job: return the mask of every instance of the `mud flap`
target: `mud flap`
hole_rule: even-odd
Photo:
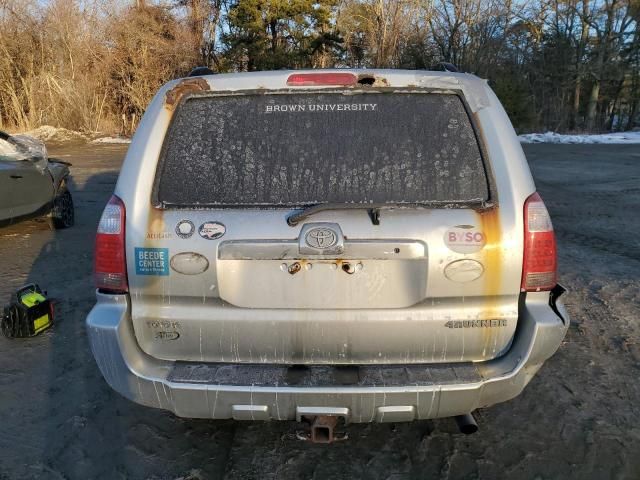
[[[549,304],[552,309],[557,316],[562,320],[563,324],[567,325],[567,319],[562,315],[557,306],[557,301],[563,294],[567,292],[566,288],[560,284],[556,284],[556,286],[550,291]]]

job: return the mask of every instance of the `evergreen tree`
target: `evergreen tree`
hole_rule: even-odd
[[[338,0],[324,0],[320,2],[311,0],[238,0],[230,6],[226,17],[228,30],[223,36],[223,41],[227,47],[225,54],[235,69],[248,71],[319,66],[328,68],[333,62],[328,57],[340,48],[341,40],[335,31],[332,21]]]

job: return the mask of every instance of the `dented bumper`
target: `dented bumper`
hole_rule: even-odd
[[[130,400],[148,406],[169,410],[182,417],[248,420],[300,420],[302,416],[329,415],[343,416],[347,422],[394,422],[454,416],[511,399],[519,394],[542,365],[558,348],[567,331],[569,319],[563,305],[556,300],[561,290],[551,294],[547,292],[529,293],[521,304],[517,330],[509,351],[501,357],[487,362],[404,366],[309,367],[299,371],[284,366],[181,363],[159,360],[145,354],[137,344],[131,323],[129,301],[127,295],[109,295],[97,294],[98,302],[87,318],[88,334],[92,350],[102,374],[111,387]]]

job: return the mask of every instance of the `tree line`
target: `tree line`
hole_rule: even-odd
[[[487,79],[505,106],[516,128],[521,131],[596,131],[627,130],[640,126],[640,0],[543,0],[535,1],[489,0],[320,0],[0,0],[0,128],[24,130],[46,124],[88,132],[104,131],[130,134],[158,86],[173,78],[184,76],[195,66],[204,65],[217,72],[252,71],[279,69],[347,67],[428,69],[448,61],[460,69]]]

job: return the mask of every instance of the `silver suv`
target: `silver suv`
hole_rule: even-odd
[[[86,320],[92,349],[104,377],[114,389],[135,402],[172,411],[179,416],[244,420],[313,420],[318,441],[329,441],[336,418],[347,422],[392,422],[458,416],[466,431],[473,431],[471,411],[516,397],[558,347],[569,325],[556,280],[556,244],[550,217],[536,190],[518,139],[500,103],[484,81],[464,73],[388,70],[326,70],[265,72],[199,76],[173,81],[160,90],[147,110],[128,151],[113,195],[98,226],[95,267],[98,301]]]

